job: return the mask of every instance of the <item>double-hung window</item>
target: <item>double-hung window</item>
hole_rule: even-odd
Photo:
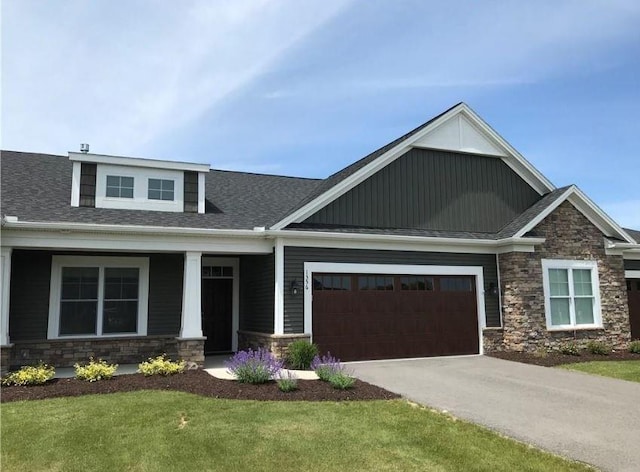
[[[542,260],[546,320],[548,330],[554,330],[592,328],[602,327],[597,264],[596,261],[553,260]]]
[[[148,258],[125,257],[53,256],[52,263],[48,338],[109,336],[124,335],[146,335],[149,267]]]
[[[148,181],[148,199],[153,200],[174,201],[174,181],[169,179],[163,179],[150,178]]]
[[[106,180],[106,197],[127,198],[134,198],[134,178],[132,177],[125,176],[107,175]]]

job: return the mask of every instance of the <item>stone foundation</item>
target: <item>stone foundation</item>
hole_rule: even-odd
[[[256,349],[261,347],[266,349],[273,353],[277,358],[285,358],[289,345],[293,342],[301,339],[310,341],[310,334],[293,334],[277,335],[265,333],[246,331],[238,331],[238,339],[239,351],[247,348]]]
[[[604,234],[566,200],[526,236],[547,238],[544,244],[537,246],[534,253],[515,252],[498,255],[503,308],[503,349],[511,351],[528,352],[556,350],[568,342],[575,342],[581,347],[591,340],[596,340],[607,344],[616,350],[626,349],[630,340],[630,328],[623,260],[622,256],[607,255],[604,246]],[[597,262],[599,280],[601,309],[603,328],[554,331],[547,330],[545,314],[545,303],[543,285],[542,259],[588,260]]]
[[[90,339],[31,341],[15,341],[10,353],[9,362],[12,369],[27,365],[35,365],[41,361],[55,367],[71,367],[77,362],[88,362],[90,357],[105,359],[109,363],[128,364],[136,364],[153,357],[164,354],[173,359],[178,359],[177,340],[174,336],[150,336],[146,337],[111,338],[107,339]]]
[[[202,337],[203,338],[176,338],[176,344],[177,358],[183,360],[195,363],[201,368],[204,364],[205,357],[204,352],[204,345],[206,338]]]
[[[503,335],[503,328],[484,328],[483,331],[483,348],[485,353],[500,352],[505,350]]]
[[[6,346],[0,346],[0,376],[2,376],[8,372],[10,364],[10,360],[12,345]]]

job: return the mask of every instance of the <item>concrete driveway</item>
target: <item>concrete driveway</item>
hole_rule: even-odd
[[[595,466],[608,471],[640,471],[640,384],[551,368],[539,367],[482,356],[472,357],[377,361],[349,364],[356,377],[400,394],[409,399],[485,426],[522,441]]]

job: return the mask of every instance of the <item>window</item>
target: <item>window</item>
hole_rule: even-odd
[[[318,290],[351,291],[351,275],[346,275],[317,274],[313,278],[313,284],[314,290]]]
[[[434,291],[434,282],[432,277],[418,276],[402,276],[400,280],[401,282],[401,290],[406,291]]]
[[[174,201],[174,181],[166,179],[153,179],[149,178],[148,181],[148,199],[157,200],[170,201]]]
[[[130,177],[107,175],[106,180],[106,197],[127,198],[133,198],[134,178]]]
[[[473,286],[472,279],[468,277],[441,277],[439,281],[440,281],[440,291],[445,292],[473,292]]]
[[[601,327],[601,322],[597,262],[593,261],[542,260],[546,319],[548,329],[573,329]]]
[[[202,265],[202,278],[233,278],[233,266],[208,266]]]
[[[87,257],[83,256],[53,256],[52,264],[49,322],[49,338],[127,335],[146,335],[148,286],[148,258]]]
[[[369,290],[390,291],[394,291],[394,279],[392,276],[374,275],[367,276],[358,276],[358,286],[359,290]]]

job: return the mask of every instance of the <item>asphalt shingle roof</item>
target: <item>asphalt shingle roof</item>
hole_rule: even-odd
[[[626,228],[623,228],[635,241],[638,244],[640,244],[640,231]]]
[[[222,229],[252,229],[256,226],[269,226],[285,216],[293,205],[318,186],[321,180],[213,170],[206,177],[206,214],[76,207],[70,207],[72,175],[72,164],[66,156],[61,156],[8,151],[2,151],[1,158],[2,186],[1,191],[1,216],[16,216],[22,221],[45,222],[78,222],[85,223]]]

